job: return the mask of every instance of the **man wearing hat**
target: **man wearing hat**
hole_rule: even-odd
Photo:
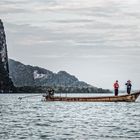
[[[127,93],[130,94],[131,90],[131,85],[132,87],[131,82],[129,79],[126,84],[125,84],[127,88]]]

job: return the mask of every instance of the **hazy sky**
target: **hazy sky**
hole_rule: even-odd
[[[0,0],[0,18],[3,20],[5,28],[7,40],[9,58],[23,62],[21,63],[40,66],[56,72],[64,70],[79,78],[79,80],[84,81],[92,85],[104,88],[112,88],[113,83],[116,79],[120,81],[121,89],[125,89],[124,83],[129,79],[132,81],[133,89],[140,89],[140,16],[140,0]]]

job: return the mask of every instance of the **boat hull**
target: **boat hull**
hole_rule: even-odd
[[[135,92],[137,93],[133,93],[128,95],[112,96],[92,97],[59,97],[55,96],[53,97],[49,97],[44,95],[43,97],[45,97],[45,101],[59,101],[74,102],[135,102],[138,97],[140,94],[140,92]]]

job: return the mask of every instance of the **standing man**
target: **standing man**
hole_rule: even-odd
[[[118,91],[119,87],[118,80],[116,80],[116,82],[114,84],[114,90],[115,96],[118,96]]]
[[[131,91],[131,87],[132,85],[130,80],[128,80],[126,84],[125,84],[127,88],[127,92],[129,95]]]

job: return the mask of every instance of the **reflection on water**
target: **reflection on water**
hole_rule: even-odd
[[[56,140],[63,139],[63,140],[67,139],[73,140],[90,139],[92,140],[97,139],[102,140],[100,139],[111,140],[126,140],[130,139],[139,140],[140,138],[140,98],[134,103],[108,103],[100,102],[102,103],[90,102],[41,102],[41,96],[36,96],[19,100],[18,97],[25,96],[27,95],[21,95],[17,94],[11,95],[5,94],[7,95],[0,95],[0,139],[4,140],[29,139],[38,140],[52,139]]]

